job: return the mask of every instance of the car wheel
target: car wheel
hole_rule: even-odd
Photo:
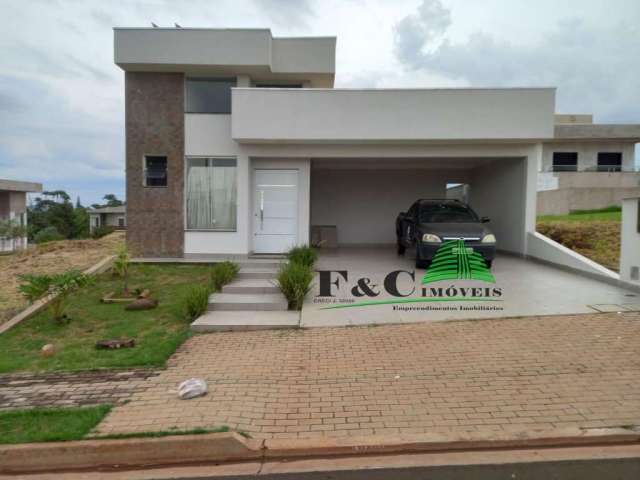
[[[428,268],[431,262],[427,260],[422,259],[420,256],[418,247],[416,247],[415,264],[416,268],[419,268],[424,269]]]
[[[491,260],[485,260],[486,265],[489,270],[490,268],[491,270],[492,266],[493,261]]]
[[[406,247],[400,243],[400,239],[398,239],[397,242],[397,254],[400,255],[404,255],[406,250]]]

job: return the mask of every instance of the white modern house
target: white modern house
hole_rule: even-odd
[[[633,143],[640,141],[640,125],[602,125],[580,122],[555,114],[555,88],[362,89],[334,89],[336,38],[277,38],[264,29],[114,28],[115,63],[125,71],[128,241],[147,256],[180,257],[211,255],[245,255],[284,252],[293,245],[309,243],[313,229],[331,227],[339,246],[391,245],[395,243],[394,218],[419,198],[445,198],[447,184],[466,184],[470,204],[480,215],[490,217],[500,250],[559,263],[600,274],[600,267],[579,261],[535,231],[538,175],[554,164],[554,153],[571,145],[572,151],[603,151],[623,152],[606,160],[625,168],[633,155]]]
[[[113,229],[124,230],[126,227],[126,205],[120,205],[118,206],[108,206],[90,209],[87,212],[89,216],[89,227],[91,233],[97,228],[103,226],[112,227]]]

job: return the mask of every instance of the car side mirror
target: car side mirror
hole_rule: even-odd
[[[485,216],[486,217],[481,217],[481,223],[488,223],[490,222],[490,218]]]

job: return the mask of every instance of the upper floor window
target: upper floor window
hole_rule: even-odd
[[[186,113],[208,113],[227,114],[231,113],[231,88],[237,84],[235,79],[190,78],[186,80]]]
[[[617,172],[621,171],[622,165],[622,154],[619,152],[599,152],[597,160],[597,171],[608,171]]]
[[[148,187],[167,187],[167,156],[158,156],[146,155],[144,159],[144,185]]]
[[[577,152],[553,152],[553,164],[552,169],[554,172],[573,171],[577,171],[577,162],[578,156]]]

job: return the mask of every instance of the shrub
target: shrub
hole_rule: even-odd
[[[48,307],[52,316],[55,321],[60,322],[64,320],[66,316],[64,313],[70,294],[74,291],[90,284],[94,281],[93,277],[87,275],[77,270],[70,270],[61,274],[49,275],[33,275],[31,274],[19,276],[22,282],[18,288],[25,298],[32,302],[48,294],[55,295],[49,303]]]
[[[301,310],[305,297],[310,290],[312,281],[314,276],[312,267],[299,262],[289,262],[281,266],[276,278],[277,284],[288,301],[289,309],[294,310]]]
[[[64,236],[59,233],[57,229],[53,226],[49,226],[44,228],[36,233],[34,237],[34,242],[38,244],[54,241],[63,240]]]
[[[114,227],[106,225],[102,225],[95,228],[91,233],[92,238],[97,239],[101,238],[115,231]]]
[[[290,263],[299,263],[312,268],[317,260],[317,252],[315,248],[304,245],[295,247],[289,250],[287,257]]]
[[[188,321],[192,321],[199,317],[207,310],[209,295],[210,292],[208,287],[204,285],[191,285],[182,298],[181,305],[182,311]]]
[[[234,279],[239,270],[239,266],[235,262],[226,261],[217,264],[212,267],[211,274],[211,287],[213,291],[218,291],[222,289],[222,287]]]
[[[123,279],[123,294],[129,294],[128,285],[128,276],[130,261],[130,256],[127,247],[124,245],[118,248],[117,254],[112,267],[113,273]]]

